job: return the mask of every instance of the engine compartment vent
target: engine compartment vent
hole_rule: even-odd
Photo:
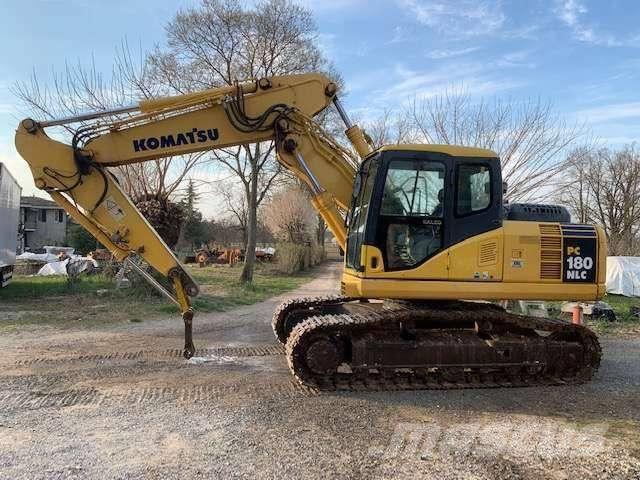
[[[559,225],[555,224],[540,224],[539,226],[540,234],[543,235],[549,235],[560,236],[561,234],[561,230]]]
[[[540,278],[548,280],[561,280],[562,276],[562,239],[560,226],[556,224],[539,224],[540,238]]]
[[[498,246],[497,242],[494,241],[486,243],[480,245],[479,254],[479,260],[478,262],[479,266],[487,266],[496,265],[498,257]]]
[[[547,279],[560,280],[562,273],[561,263],[541,262],[540,279]]]
[[[565,207],[557,205],[539,204],[514,203],[505,205],[505,217],[507,220],[522,221],[535,221],[539,222],[543,221],[550,222],[569,223],[571,218],[569,212]]]

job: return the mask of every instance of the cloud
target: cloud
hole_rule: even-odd
[[[576,27],[580,25],[579,17],[588,11],[586,7],[577,0],[559,0],[557,7],[557,11],[559,18],[569,26],[572,27]]]
[[[636,46],[640,45],[640,35],[636,34],[626,38],[619,38],[609,33],[603,32],[598,32],[591,26],[585,23],[584,18],[588,12],[587,7],[579,0],[556,0],[555,12],[558,19],[566,25],[572,32],[574,37],[579,41],[596,45],[609,47],[632,46]]]
[[[316,44],[323,53],[327,58],[333,58],[338,50],[335,43],[336,41],[337,35],[332,33],[317,33],[317,39]]]
[[[405,30],[402,26],[398,25],[396,26],[395,26],[393,30],[394,34],[391,40],[388,41],[387,44],[391,44],[402,43],[408,40],[408,38],[407,34]]]
[[[523,86],[524,82],[514,80],[506,76],[503,72],[497,76],[494,64],[478,62],[456,62],[426,73],[409,69],[402,64],[397,64],[393,70],[387,74],[387,82],[390,86],[374,92],[375,103],[385,106],[395,105],[409,98],[428,99],[453,89],[461,89],[473,95],[487,95]]]
[[[628,102],[624,103],[620,103],[610,104],[583,110],[576,112],[576,117],[583,118],[593,123],[604,123],[616,120],[634,118],[640,119],[640,102]]]
[[[0,103],[0,114],[10,114],[15,113],[16,109],[15,105],[14,105],[10,103],[2,102],[4,103]]]
[[[507,53],[498,58],[495,62],[496,66],[505,68],[512,67],[518,67],[535,68],[536,64],[533,62],[529,61],[530,55],[531,57],[532,50],[520,50]]]
[[[463,37],[491,34],[501,29],[505,23],[506,17],[502,10],[500,1],[494,1],[460,0],[456,1],[434,0],[399,0],[400,6],[409,10],[415,17],[418,22],[435,29],[444,35]]]
[[[501,35],[506,38],[512,39],[529,40],[538,40],[542,27],[540,24],[535,23],[531,23],[535,19],[527,19],[529,20],[527,24],[520,26],[511,27],[501,32]]]
[[[630,135],[629,136],[623,135],[622,136],[614,135],[610,136],[604,135],[599,137],[599,140],[603,142],[606,146],[619,147],[626,145],[637,144],[638,140],[638,136]]]
[[[350,9],[364,5],[366,5],[366,0],[297,0],[299,4],[316,12],[333,11],[337,10],[342,12],[346,9]]]
[[[471,47],[456,49],[450,49],[434,50],[427,53],[427,57],[434,59],[445,59],[462,56],[475,52],[482,48],[478,46],[473,46],[475,47]]]
[[[347,49],[339,42],[340,38],[336,33],[322,32],[317,34],[316,35],[316,44],[325,56],[326,57],[334,61],[355,56],[358,57],[364,57],[370,50],[370,45],[363,39],[351,43]]]

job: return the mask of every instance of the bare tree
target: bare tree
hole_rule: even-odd
[[[536,100],[514,102],[497,99],[490,100],[482,99],[475,101],[471,95],[460,89],[453,89],[431,98],[413,101],[405,113],[410,122],[413,138],[426,143],[473,146],[493,150],[500,156],[504,180],[508,183],[507,199],[511,201],[538,200],[550,196],[556,183],[557,174],[565,168],[564,155],[585,133],[585,128],[580,125],[570,126],[553,111],[551,104]]]
[[[226,212],[231,215],[241,230],[242,232],[242,241],[246,246],[247,238],[247,227],[248,211],[245,190],[239,191],[238,187],[236,184],[225,182],[218,182],[216,186],[216,194],[222,199]]]
[[[149,75],[149,70],[144,59],[136,59],[125,41],[116,51],[112,72],[108,79],[97,69],[93,60],[87,65],[79,63],[74,65],[66,64],[64,70],[58,73],[54,71],[48,82],[43,83],[34,72],[29,82],[19,82],[12,86],[12,91],[23,104],[28,114],[40,120],[72,116],[89,111],[102,111],[132,104],[143,98],[150,98],[168,93],[166,89],[158,85]],[[135,201],[154,198],[166,202],[182,184],[188,174],[199,165],[203,157],[202,153],[176,157],[168,157],[137,164],[125,165],[112,169],[124,189]],[[53,131],[55,135],[68,142],[76,129],[86,123],[81,123]]]
[[[590,209],[593,204],[593,195],[589,184],[589,180],[588,176],[594,152],[592,146],[580,146],[571,151],[568,155],[566,161],[566,168],[563,173],[564,180],[557,190],[556,194],[556,198],[558,202],[568,207],[573,215],[573,220],[582,223],[587,223],[592,221],[592,217]]]
[[[640,233],[640,153],[632,144],[616,151],[605,148],[597,149],[581,148],[574,151],[568,156],[569,166],[566,172],[566,181],[560,192],[560,200],[569,206],[580,222],[597,223],[604,229],[607,239],[609,252],[613,255],[637,255],[640,251],[640,242],[638,237]]]
[[[284,191],[296,191],[301,193],[302,195],[299,199],[304,199],[304,203],[310,208],[312,208],[312,200],[314,196],[308,185],[292,173],[286,170],[280,175],[277,187],[279,190],[278,194],[280,194]],[[329,228],[320,214],[316,214],[316,220],[314,232],[315,243],[320,247],[323,257],[325,252],[324,239]],[[345,135],[345,142],[348,142]]]
[[[317,224],[317,215],[310,204],[306,192],[299,188],[291,187],[276,193],[265,208],[265,216],[266,224],[275,238],[287,242],[295,243],[311,241],[315,235]]]
[[[316,28],[310,11],[289,0],[267,0],[248,5],[239,0],[202,0],[198,6],[179,12],[167,26],[167,47],[158,47],[148,59],[155,81],[177,93],[232,84],[238,80],[322,70],[327,64],[315,41]],[[277,175],[272,143],[244,145],[240,149],[216,152],[212,157],[234,173],[242,183],[248,208],[246,252],[255,251],[257,224],[257,210]],[[242,282],[252,282],[255,259],[254,255],[247,255],[241,277]]]
[[[210,248],[224,246],[229,246],[242,241],[242,233],[239,228],[238,225],[228,218],[221,218],[221,219],[205,221],[205,234],[207,238],[207,243]]]
[[[407,115],[397,113],[390,109],[385,109],[379,117],[371,121],[363,123],[365,130],[371,141],[373,147],[378,148],[384,145],[392,144],[413,143],[416,139],[416,134],[410,119]]]

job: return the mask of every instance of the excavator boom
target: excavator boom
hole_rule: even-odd
[[[275,141],[278,160],[310,187],[314,195],[312,202],[338,240],[340,246],[345,247],[346,235],[343,214],[349,207],[357,163],[354,155],[333,141],[312,118],[333,103],[339,105],[336,85],[322,74],[305,74],[273,77],[189,94],[142,101],[136,106],[41,122],[26,118],[20,123],[15,138],[17,150],[30,166],[37,187],[47,192],[80,224],[92,234],[121,261],[132,262],[132,256],[139,256],[172,282],[176,294],[164,293],[181,307],[186,326],[190,331],[192,314],[189,298],[198,294],[198,286],[178,261],[174,254],[140,213],[119,185],[115,176],[106,168],[163,158],[267,141]],[[45,132],[45,128],[84,122],[75,131],[70,145],[50,138]],[[354,147],[363,156],[370,151],[358,126],[348,125],[348,136],[354,140]],[[193,355],[193,346],[188,332],[185,347],[185,356]],[[340,106],[341,115],[346,116]]]

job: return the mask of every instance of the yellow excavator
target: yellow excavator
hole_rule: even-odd
[[[496,304],[502,299],[595,300],[604,296],[606,247],[604,232],[597,226],[571,223],[566,209],[552,205],[506,204],[499,157],[486,149],[446,145],[389,145],[373,150],[364,132],[350,120],[338,98],[337,85],[321,73],[270,77],[190,94],[142,101],[135,106],[48,121],[22,120],[15,136],[17,150],[30,166],[37,187],[45,191],[121,261],[129,263],[180,307],[185,326],[184,357],[193,357],[191,297],[198,295],[198,286],[123,191],[109,167],[237,145],[274,141],[279,162],[303,181],[313,193],[312,203],[345,252],[340,296],[296,299],[280,305],[272,318],[275,335],[285,348],[288,364],[299,382],[320,389],[370,389],[474,388],[582,383],[590,379],[600,365],[601,351],[597,337],[588,328],[563,321],[510,313]],[[313,118],[333,104],[345,125],[350,148],[340,145]],[[44,132],[48,127],[77,125],[70,145],[52,139]],[[170,281],[166,289],[133,259],[141,258]]]

